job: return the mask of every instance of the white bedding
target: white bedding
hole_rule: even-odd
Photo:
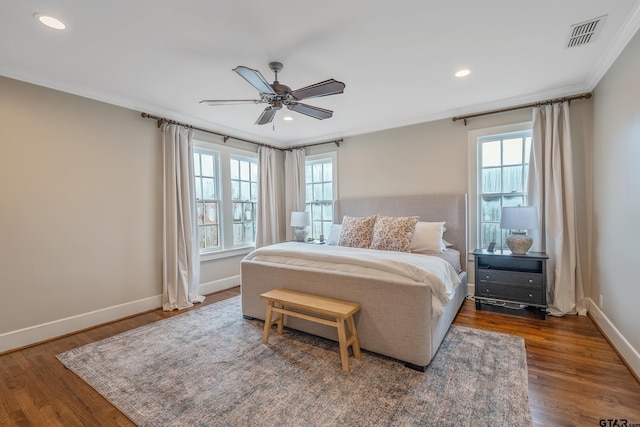
[[[437,257],[421,254],[335,246],[289,242],[258,248],[247,255],[245,259],[345,272],[363,275],[413,281],[418,285],[423,285],[431,287],[434,297],[432,301],[434,318],[443,313],[443,306],[450,302],[454,294],[454,287],[460,283],[460,279],[454,268],[446,261]]]

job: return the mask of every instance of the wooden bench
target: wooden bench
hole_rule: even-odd
[[[283,289],[275,289],[260,295],[262,299],[268,300],[263,337],[263,343],[267,345],[271,326],[276,323],[278,334],[282,334],[283,328],[284,316],[288,315],[319,323],[337,328],[341,360],[343,371],[349,372],[348,348],[351,344],[355,359],[361,359],[361,352],[353,315],[360,310],[360,304]],[[350,334],[348,338],[346,334],[345,320],[348,324]],[[279,313],[274,320],[272,317],[273,312]],[[302,310],[308,313],[301,312],[296,310]],[[333,320],[325,317],[336,319]]]

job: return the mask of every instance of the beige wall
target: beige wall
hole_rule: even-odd
[[[65,321],[73,327],[84,326],[74,316],[86,316],[98,322],[158,306],[162,288],[161,269],[161,223],[162,183],[160,134],[154,121],[142,118],[138,112],[0,77],[0,258],[0,352],[17,343],[24,344],[14,332],[21,330],[36,341],[43,336],[36,331],[44,327],[43,335],[65,333]],[[202,284],[239,275],[239,256],[231,259],[203,263]],[[60,323],[59,328],[52,327],[48,322]]]
[[[469,120],[468,125],[447,119],[347,138],[338,150],[338,160],[339,198],[377,195],[439,193],[466,192],[468,179],[467,171],[468,131],[479,128],[496,126],[530,120],[530,111],[520,110],[507,114],[495,115]]]
[[[2,198],[0,262],[2,274],[0,312],[2,317],[1,332],[6,332],[158,294],[160,284],[160,223],[161,191],[160,148],[152,123],[145,123],[132,111],[0,77],[0,121],[2,130],[0,150],[0,194]]]
[[[640,286],[635,266],[636,250],[640,241],[640,228],[637,223],[640,218],[640,193],[637,188],[640,183],[640,101],[638,97],[640,93],[640,32],[631,41],[595,89],[594,98],[593,193],[592,249],[591,270],[592,278],[591,299],[598,305],[599,295],[603,296],[602,316],[609,327],[618,331],[635,351],[636,359],[640,351],[640,312],[636,305],[640,298]]]

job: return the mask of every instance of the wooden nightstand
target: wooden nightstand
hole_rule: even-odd
[[[509,251],[497,250],[493,252],[478,249],[473,252],[475,259],[475,294],[476,310],[485,309],[502,306],[512,307],[521,306],[538,307],[542,318],[546,319],[546,263],[548,256],[541,252],[529,252],[524,255],[513,254]]]

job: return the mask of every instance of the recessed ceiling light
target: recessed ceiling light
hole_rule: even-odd
[[[455,73],[455,77],[463,77],[467,76],[472,72],[468,69],[461,69]]]
[[[293,119],[293,117],[291,116],[287,116],[289,115],[285,116],[284,115],[283,120],[288,121],[292,121]]]
[[[37,19],[43,24],[51,28],[58,30],[62,30],[66,28],[66,26],[63,22],[56,18],[52,16],[40,13],[33,14],[36,19]]]

